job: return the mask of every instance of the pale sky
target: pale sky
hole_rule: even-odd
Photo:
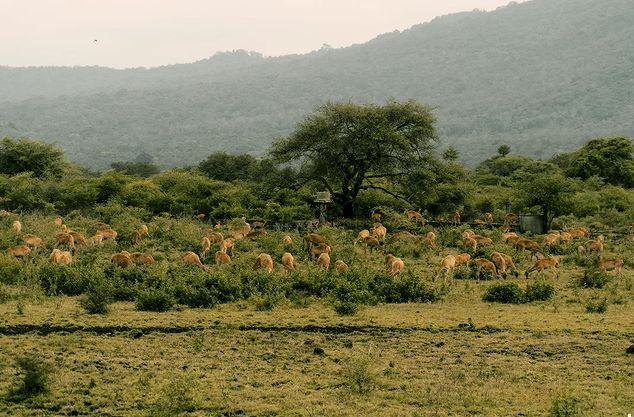
[[[475,9],[488,10],[507,4],[509,0],[149,0],[0,0],[0,65],[17,66],[72,65],[98,65],[118,68],[161,65],[191,62],[209,57],[219,51],[242,49],[259,52],[267,56],[309,52],[320,48],[325,43],[337,48],[365,42],[382,33],[406,29],[415,24],[428,21],[436,16]]]

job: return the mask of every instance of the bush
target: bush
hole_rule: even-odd
[[[17,283],[22,273],[23,265],[21,261],[16,258],[4,254],[0,254],[0,283],[13,285]]]
[[[10,397],[19,398],[25,398],[47,392],[49,388],[49,382],[52,369],[50,365],[42,360],[34,356],[21,356],[16,359],[16,364],[19,370],[22,375],[22,379],[18,386],[9,393]]]
[[[11,297],[10,293],[6,290],[2,284],[0,284],[0,304],[4,303],[10,300],[12,298]]]
[[[86,273],[82,274],[79,268],[72,265],[59,265],[46,263],[41,266],[37,272],[42,287],[46,295],[56,295],[60,294],[72,296],[79,295],[86,291],[88,284]],[[91,266],[85,266],[83,272],[85,272]]]
[[[353,301],[349,301],[335,300],[333,303],[333,307],[335,311],[338,315],[345,316],[354,315],[358,312],[359,308],[359,304]]]
[[[80,305],[90,314],[104,314],[108,312],[108,305],[112,300],[112,295],[113,291],[112,284],[107,281],[103,278],[101,278],[90,283],[87,291],[80,301]]]
[[[551,405],[549,417],[574,417],[579,414],[578,405],[578,401],[575,397],[567,395],[556,396],[551,402]]]
[[[149,417],[169,417],[192,412],[196,410],[196,406],[193,394],[196,390],[191,378],[182,377],[171,381],[164,383],[157,398],[148,411]]]
[[[494,284],[488,287],[482,297],[483,301],[504,303],[519,304],[524,302],[525,298],[525,294],[518,284],[513,282],[506,282],[504,283]]]
[[[600,289],[604,287],[610,280],[610,276],[604,271],[594,268],[589,268],[584,271],[583,277],[582,275],[577,281],[577,286],[585,288],[596,288]]]
[[[525,302],[542,301],[550,300],[554,296],[555,290],[553,285],[543,281],[536,281],[536,282],[528,284],[525,293]]]
[[[372,371],[370,367],[371,360],[364,358],[351,358],[344,364],[342,373],[344,380],[344,384],[352,391],[361,394],[366,394],[376,387],[376,375]]]
[[[135,299],[135,308],[140,311],[146,311],[163,312],[168,311],[174,307],[175,303],[174,297],[166,289],[146,289],[139,290]]]
[[[280,293],[271,293],[273,294],[255,295],[251,297],[254,303],[255,307],[257,311],[270,311],[284,299],[284,295]]]
[[[589,313],[605,313],[607,310],[608,306],[608,302],[606,298],[604,298],[600,300],[588,300],[586,304],[586,312]]]

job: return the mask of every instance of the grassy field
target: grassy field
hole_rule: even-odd
[[[137,312],[132,303],[116,302],[106,316],[84,314],[75,297],[56,297],[21,302],[13,301],[0,305],[0,392],[8,392],[18,380],[13,357],[31,352],[53,366],[50,392],[22,401],[0,400],[0,414],[19,416],[62,415],[156,416],[183,413],[190,415],[381,416],[543,416],[547,415],[626,416],[634,406],[634,356],[624,352],[634,341],[634,311],[631,298],[619,304],[611,304],[604,314],[588,314],[582,301],[589,295],[568,286],[573,274],[568,272],[556,280],[557,294],[553,301],[520,305],[486,304],[479,299],[488,282],[456,282],[441,304],[390,304],[366,307],[353,317],[339,317],[319,300],[299,307],[286,301],[271,311],[257,311],[248,302],[225,304],[213,309],[186,309],[164,313]],[[632,276],[628,271],[614,285],[624,286]]]
[[[596,259],[576,255],[576,243],[552,248],[553,254],[564,255],[558,278],[551,274],[506,279],[526,289],[527,283],[544,282],[554,285],[554,296],[546,301],[517,304],[488,303],[481,300],[488,288],[501,282],[473,280],[473,270],[462,266],[452,283],[430,282],[443,255],[460,252],[461,229],[438,229],[438,249],[432,251],[417,244],[391,244],[388,249],[405,260],[406,273],[393,279],[385,274],[382,257],[352,245],[355,231],[327,228],[322,230],[333,244],[333,261],[340,257],[350,264],[353,274],[320,273],[302,249],[300,235],[292,232],[293,246],[282,246],[280,231],[255,240],[238,240],[232,266],[219,268],[208,258],[209,272],[183,264],[179,257],[187,250],[197,251],[205,226],[190,219],[153,218],[148,224],[151,236],[133,248],[127,238],[138,226],[138,219],[120,216],[110,220],[121,236],[117,241],[78,249],[72,266],[52,267],[47,260],[55,230],[51,217],[34,216],[23,219],[27,231],[44,237],[48,249],[19,261],[0,254],[0,416],[175,416],[623,416],[634,412],[634,354],[625,353],[634,342],[634,273],[631,243],[608,237],[606,257],[623,257],[627,266],[618,278],[611,272],[603,285],[580,285],[579,280]],[[119,288],[107,314],[87,314],[77,295],[106,280]],[[150,252],[158,261],[152,267],[113,268],[108,257],[120,249]],[[138,296],[160,290],[177,300],[177,307],[165,312],[139,311]],[[44,364],[46,371],[35,372],[35,376],[49,375],[45,392],[26,396],[21,389],[29,363]],[[333,307],[341,287],[357,299],[359,311],[354,315],[339,316]],[[273,275],[252,272],[253,260],[262,250],[271,254],[277,265]],[[488,257],[493,249],[513,253],[521,273],[533,263],[501,242],[472,255]],[[278,263],[284,251],[295,253],[301,269],[297,274],[285,275]],[[232,298],[200,298],[209,285],[231,291]],[[70,226],[90,234],[96,221],[79,217],[70,220]],[[1,249],[19,243],[19,237],[6,232],[0,235]],[[191,308],[179,300],[199,301],[207,299],[214,308]],[[432,294],[438,302],[397,302],[420,299]],[[500,242],[497,229],[479,231]]]

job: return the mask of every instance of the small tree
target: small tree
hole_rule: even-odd
[[[451,146],[450,145],[442,154],[442,156],[443,160],[452,162],[455,161],[459,158],[459,154],[458,150]]]
[[[539,207],[543,216],[546,230],[550,229],[553,219],[557,216],[568,213],[570,209],[570,195],[575,191],[575,184],[573,180],[565,177],[559,173],[554,174],[548,173],[546,174],[537,174],[526,178],[521,184],[519,190],[519,197],[524,207]]]
[[[497,150],[498,154],[503,157],[504,157],[510,153],[511,149],[509,145],[504,144],[500,146],[499,146]]]

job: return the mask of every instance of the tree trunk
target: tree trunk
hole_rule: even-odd
[[[353,218],[354,212],[354,200],[348,198],[342,202],[342,213],[344,218]]]

